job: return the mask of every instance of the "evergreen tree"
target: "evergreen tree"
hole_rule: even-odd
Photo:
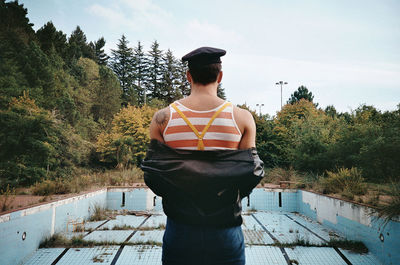
[[[143,50],[143,44],[142,46],[139,40],[137,45],[138,46],[134,48],[134,75],[135,81],[134,88],[138,96],[138,100],[139,104],[146,104],[146,87],[144,83],[146,76],[146,59],[145,54]]]
[[[126,106],[128,103],[132,103],[132,97],[135,93],[132,87],[134,80],[134,58],[132,48],[128,47],[129,42],[123,34],[119,41],[116,50],[112,50],[112,54],[110,66],[119,79],[122,91],[122,104]]]
[[[93,101],[93,105],[91,111],[93,113],[93,117],[96,122],[100,119],[110,123],[114,115],[119,111],[121,104],[121,91],[119,83],[117,78],[113,72],[109,68],[104,66],[99,66],[99,75],[100,79],[95,91]]]
[[[68,41],[69,43],[69,49],[68,53],[70,61],[75,61],[82,57],[93,59],[95,59],[95,53],[94,51],[87,42],[87,40],[86,36],[79,26],[77,26],[75,30],[72,33]]]
[[[92,42],[89,44],[94,51],[95,55],[95,61],[100,65],[107,65],[107,62],[110,57],[104,52],[105,41],[103,36],[96,41],[94,43]]]
[[[171,50],[169,48],[164,57],[163,58],[164,65],[161,92],[162,93],[162,97],[161,99],[165,101],[169,104],[178,99],[181,98],[181,94],[179,91],[178,87],[178,83],[179,73],[177,69],[176,61]]]
[[[183,62],[182,60],[178,60],[176,63],[177,67],[177,75],[178,73],[177,82],[177,88],[179,92],[182,96],[186,96],[190,95],[190,84],[187,79],[186,73],[188,69],[187,64],[187,62]]]
[[[287,102],[287,104],[293,104],[300,101],[300,99],[305,99],[311,102],[313,102],[314,97],[311,91],[307,91],[309,90],[304,86],[300,86],[297,91],[294,92],[291,96]],[[313,104],[317,107],[318,105],[318,103]]]
[[[222,87],[222,83],[219,83],[217,89],[217,96],[225,100],[226,100],[225,89]]]
[[[48,22],[36,32],[36,35],[38,40],[40,44],[41,49],[47,54],[51,54],[49,53],[54,49],[58,55],[64,58],[65,58],[68,47],[66,35],[61,31],[57,31],[57,30],[51,21],[49,22]]]
[[[151,46],[151,50],[148,52],[146,60],[147,73],[146,74],[146,85],[147,89],[150,93],[149,94],[150,98],[157,98],[162,99],[163,95],[162,94],[162,83],[161,85],[163,69],[162,58],[163,52],[159,48],[159,43],[155,40]]]

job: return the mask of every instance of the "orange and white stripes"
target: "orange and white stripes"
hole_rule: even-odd
[[[176,101],[170,105],[170,119],[163,133],[165,143],[173,148],[194,150],[237,149],[242,135],[234,119],[232,104],[226,102],[218,107],[208,111],[195,111],[188,108]],[[186,118],[189,122],[198,132],[194,132],[185,120]],[[204,133],[203,130],[211,120],[211,124]],[[220,111],[216,117],[212,121],[213,116],[219,111]],[[173,108],[177,108],[181,114],[176,110]],[[183,114],[184,118],[180,115]],[[201,141],[201,147],[199,141]]]

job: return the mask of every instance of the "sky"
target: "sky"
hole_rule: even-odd
[[[20,0],[28,10],[28,16],[36,31],[49,21],[69,36],[78,24],[86,34],[88,41],[94,41],[103,36],[106,41],[106,51],[109,55],[111,49],[115,49],[119,39],[124,33],[133,48],[140,40],[147,52],[152,42],[157,39],[162,50],[170,49],[177,58],[199,47],[208,46],[225,49],[228,53],[222,58],[223,76],[222,82],[228,100],[236,104],[246,104],[255,110],[260,111],[256,104],[264,104],[260,112],[274,116],[280,110],[281,100],[281,88],[275,83],[282,80],[289,83],[282,88],[283,105],[300,85],[304,85],[313,93],[315,102],[322,108],[332,104],[339,112],[352,111],[362,104],[373,105],[381,111],[395,110],[400,102],[400,0],[338,0],[332,1],[318,0],[283,0],[279,1],[265,0],[204,0],[200,1],[178,0],[78,0]]]

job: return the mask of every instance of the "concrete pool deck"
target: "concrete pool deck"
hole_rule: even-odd
[[[316,246],[328,242],[331,238],[343,240],[343,236],[302,215],[288,212],[257,211],[244,214],[242,227],[245,239],[246,265],[273,264],[331,264],[377,265],[382,263],[371,253],[361,254],[338,248]],[[101,245],[85,248],[40,248],[25,260],[24,264],[30,265],[63,264],[114,264],[118,265],[127,264],[150,265],[162,264],[161,259],[162,248],[161,247],[166,219],[164,214],[155,212],[147,216],[117,215],[115,219],[108,221],[89,222],[85,224],[85,229],[90,231],[84,234],[83,241],[93,241]],[[305,242],[312,246],[295,246],[299,242]],[[133,229],[112,230],[124,226]],[[294,244],[290,247],[283,247],[279,244]],[[81,234],[69,232],[67,237]]]

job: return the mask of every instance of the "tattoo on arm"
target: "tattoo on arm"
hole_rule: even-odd
[[[165,110],[160,110],[162,111],[157,112],[155,118],[155,120],[158,126],[161,126],[165,124],[168,120],[168,116]]]

